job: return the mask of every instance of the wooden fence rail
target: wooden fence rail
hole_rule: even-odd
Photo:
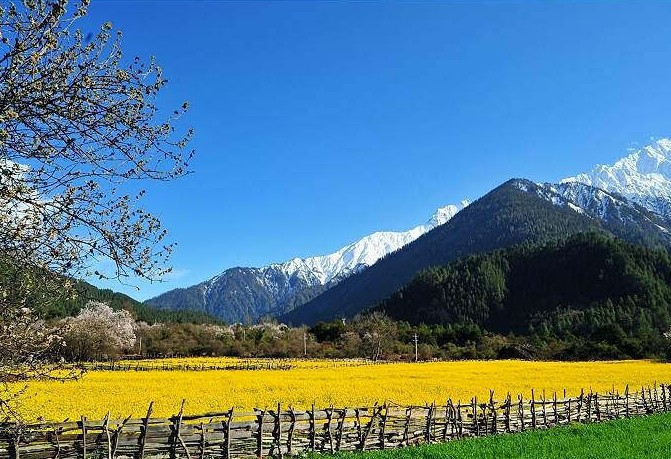
[[[198,459],[213,458],[271,457],[280,458],[311,452],[359,451],[394,448],[423,443],[442,442],[458,438],[482,436],[544,428],[576,422],[585,423],[671,411],[671,396],[668,385],[653,385],[631,393],[628,387],[621,393],[614,390],[607,393],[583,392],[574,397],[532,392],[530,400],[509,394],[502,400],[495,400],[493,390],[487,400],[474,398],[465,402],[449,399],[444,403],[419,406],[403,406],[391,403],[369,407],[325,408],[302,410],[275,408],[247,412],[227,411],[194,415],[183,414],[184,403],[178,414],[168,419],[152,417],[152,403],[143,418],[89,420],[84,417],[76,421],[53,424],[43,423],[19,427],[14,424],[0,424],[0,459],[34,458],[39,459],[107,459],[124,458],[141,459],[155,457]]]

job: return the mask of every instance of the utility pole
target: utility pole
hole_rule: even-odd
[[[307,355],[307,334],[305,331],[303,334],[304,353],[304,357],[308,356]]]
[[[414,337],[415,353],[415,362],[418,362],[418,337],[417,333],[414,333]]]

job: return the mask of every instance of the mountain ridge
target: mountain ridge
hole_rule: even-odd
[[[212,314],[230,322],[253,322],[265,316],[277,317],[313,301],[321,295],[328,295],[328,291],[365,270],[452,220],[461,211],[470,207],[467,202],[462,204],[440,207],[426,224],[416,226],[405,232],[379,231],[366,236],[328,255],[294,259],[258,268],[233,267],[226,270],[214,277],[194,286],[170,291],[145,302],[165,309],[193,309]],[[632,153],[610,165],[598,165],[589,172],[566,178],[555,184],[534,182],[524,179],[512,179],[504,183],[587,218],[603,230],[640,244],[652,246],[669,246],[671,222],[671,140],[661,139],[652,144]],[[404,274],[404,281],[411,280]]]
[[[229,322],[252,322],[267,315],[274,316],[292,309],[317,296],[343,279],[372,265],[386,255],[404,246],[437,226],[442,225],[468,205],[468,200],[456,205],[449,205],[438,208],[427,222],[402,232],[380,231],[370,234],[327,255],[303,258],[296,257],[282,263],[274,263],[261,267],[236,267],[230,268],[203,282],[187,288],[175,289],[148,300],[146,304],[165,309],[191,309],[213,314]]]

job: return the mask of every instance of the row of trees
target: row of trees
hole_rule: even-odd
[[[271,322],[254,325],[233,325],[178,323],[154,323],[136,322],[128,312],[123,310],[115,311],[104,303],[90,302],[77,316],[56,322],[64,343],[60,354],[69,361],[107,360],[128,357],[196,356],[222,356],[296,358],[306,357],[341,358],[364,358],[375,360],[486,359],[508,358],[581,360],[588,359],[608,359],[671,356],[671,329],[657,342],[639,345],[612,327],[603,327],[598,335],[588,338],[572,335],[557,336],[546,331],[522,336],[510,334],[505,335],[488,332],[475,324],[417,325],[395,321],[379,311],[360,315],[348,321],[321,322],[310,328],[297,328]]]

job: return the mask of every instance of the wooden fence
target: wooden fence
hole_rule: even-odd
[[[240,413],[232,409],[222,412],[194,416],[183,414],[183,404],[179,414],[167,419],[153,418],[151,404],[144,418],[89,420],[84,417],[77,421],[49,424],[45,423],[25,426],[20,429],[14,424],[0,424],[0,459],[36,458],[83,459],[145,458],[156,457],[199,459],[209,458],[270,457],[280,458],[311,452],[357,451],[394,448],[423,443],[442,442],[454,439],[523,431],[571,423],[589,423],[671,410],[671,396],[668,385],[655,385],[630,393],[628,386],[622,394],[614,390],[607,393],[583,392],[575,397],[531,393],[530,399],[508,395],[502,400],[495,401],[493,391],[487,400],[472,399],[467,403],[450,400],[441,405],[405,406],[389,403],[370,407],[348,408],[312,408],[308,410],[283,409],[279,406],[274,409]]]

